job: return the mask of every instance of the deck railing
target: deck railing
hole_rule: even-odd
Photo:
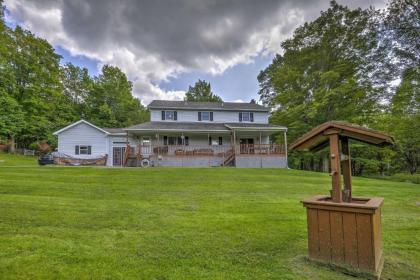
[[[144,157],[153,156],[211,156],[224,157],[230,153],[232,153],[232,145],[138,145],[136,146],[127,146],[125,158],[136,156]],[[235,155],[257,155],[261,156],[268,155],[276,155],[280,156],[285,154],[285,150],[284,145],[272,144],[242,144],[240,145],[235,145],[233,150]]]
[[[239,144],[241,145],[236,145],[235,149],[235,153],[238,155],[284,155],[285,153],[285,149],[284,145],[280,144]]]

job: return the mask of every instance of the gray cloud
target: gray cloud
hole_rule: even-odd
[[[187,0],[156,0],[152,1],[122,0],[118,1],[108,0],[63,0],[59,1],[47,0],[32,1],[28,0],[5,0],[6,5],[15,17],[34,32],[56,45],[60,45],[74,53],[97,59],[102,62],[115,64],[124,69],[130,78],[134,80],[135,92],[146,100],[156,97],[162,98],[165,93],[152,84],[181,72],[196,70],[214,73],[220,73],[236,64],[249,62],[253,57],[262,53],[274,53],[280,51],[280,42],[292,34],[294,29],[305,21],[315,19],[320,11],[328,8],[330,1],[280,0],[211,0],[207,1]],[[359,6],[366,7],[370,5],[383,6],[383,0],[347,1],[353,7]],[[175,93],[173,97],[179,97],[181,93]]]

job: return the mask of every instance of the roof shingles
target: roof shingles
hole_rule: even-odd
[[[252,111],[269,112],[270,108],[254,103],[225,102],[202,102],[180,101],[158,100],[153,100],[148,106],[148,108],[153,109],[173,109],[196,110],[207,110],[230,111]]]

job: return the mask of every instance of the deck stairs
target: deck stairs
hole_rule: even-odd
[[[234,149],[232,148],[226,151],[225,158],[222,164],[222,166],[235,166],[235,156]]]
[[[126,152],[124,156],[124,166],[127,167],[138,167],[140,163],[140,153],[136,151],[135,147],[131,147],[128,145],[126,149]]]

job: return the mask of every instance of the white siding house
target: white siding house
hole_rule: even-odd
[[[225,166],[248,167],[287,167],[287,148],[286,127],[272,125],[268,123],[270,109],[254,103],[214,102],[194,102],[155,100],[149,106],[151,121],[125,128],[101,128],[84,120],[81,120],[55,132],[58,138],[58,152],[70,157],[86,159],[102,157],[107,155],[107,166],[137,166],[145,164],[156,166]],[[284,140],[279,144],[273,141],[274,137]]]
[[[74,157],[85,158],[94,158],[103,156],[108,154],[108,133],[101,129],[95,127],[85,121],[79,121],[76,125],[57,133],[58,137],[58,144],[60,152]],[[80,148],[85,146],[90,147],[90,154],[80,153]],[[79,147],[79,151],[77,153],[77,147]]]

